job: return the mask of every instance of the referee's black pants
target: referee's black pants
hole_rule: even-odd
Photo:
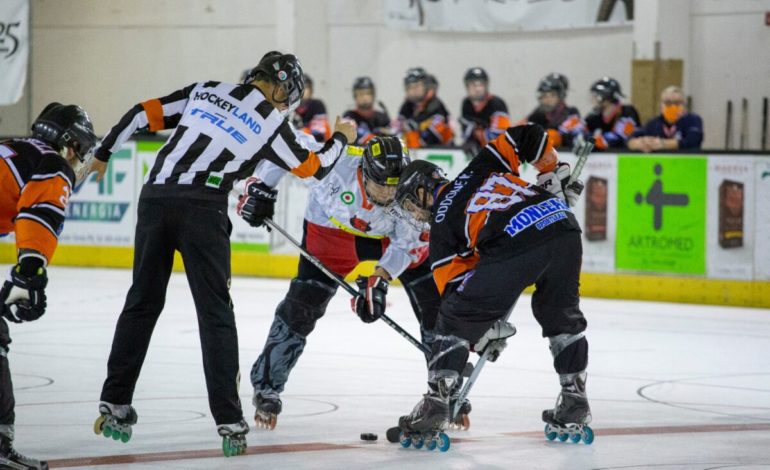
[[[219,202],[169,197],[165,198],[140,198],[136,231],[133,279],[123,310],[118,320],[108,363],[108,375],[102,390],[101,400],[115,404],[130,404],[155,324],[163,308],[175,250],[181,253],[197,313],[204,368],[211,412],[217,424],[232,424],[244,419],[237,391],[239,375],[238,338],[231,299],[229,294],[230,274],[230,234],[232,227],[226,212],[226,205]]]

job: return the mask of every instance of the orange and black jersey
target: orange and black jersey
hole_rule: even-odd
[[[66,208],[76,176],[68,162],[55,150],[46,143],[36,139],[13,139],[0,142],[0,155],[4,163],[0,163],[0,179],[2,179],[2,192],[0,192],[0,233],[5,234],[15,231],[17,250],[20,258],[36,253],[42,254],[48,263],[53,257],[64,222]]]
[[[511,121],[506,104],[501,98],[490,94],[485,97],[481,102],[475,103],[467,97],[463,100],[460,120],[463,136],[463,143],[467,144],[472,142],[482,147],[502,133],[511,125]]]
[[[311,98],[312,99],[302,100],[300,104],[294,112],[293,118],[293,122],[296,127],[306,133],[314,136],[317,142],[324,142],[329,139],[331,135],[331,131],[324,103],[320,100]]]
[[[577,108],[561,103],[552,111],[546,112],[538,107],[527,117],[528,121],[539,125],[548,130],[554,142],[554,147],[559,147],[563,146],[570,147],[578,134],[585,134],[586,130],[585,122],[581,118],[579,110]]]
[[[579,230],[579,225],[566,203],[549,192],[518,177],[519,159],[516,151],[517,145],[506,132],[484,148],[455,180],[441,188],[434,202],[430,234],[430,255],[434,279],[442,295],[449,286],[461,281],[466,273],[474,268],[480,259],[485,257],[498,258],[510,257],[527,250],[565,231]],[[541,171],[552,171],[556,161],[534,161],[535,166],[542,166]]]
[[[386,113],[372,109],[368,110],[355,109],[346,111],[343,115],[344,118],[355,120],[357,127],[357,138],[355,144],[362,145],[375,136],[389,135],[390,119]]]
[[[593,112],[586,117],[587,132],[595,138],[597,149],[618,148],[625,147],[627,141],[641,125],[637,110],[631,105],[627,105],[617,104],[610,114],[606,115],[601,112]]]
[[[431,90],[427,94],[424,100],[416,104],[406,100],[400,108],[398,119],[400,130],[408,148],[416,148],[446,145],[451,145],[454,135],[449,123],[449,113],[444,105]]]

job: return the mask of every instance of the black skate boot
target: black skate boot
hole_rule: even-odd
[[[254,417],[257,427],[265,429],[272,430],[276,427],[277,421],[277,416],[282,412],[282,402],[276,393],[259,391],[254,394],[253,403],[256,409]]]
[[[558,438],[562,443],[568,439],[577,444],[582,439],[585,444],[592,444],[594,437],[594,433],[588,425],[591,421],[592,417],[586,394],[586,372],[574,375],[571,380],[562,385],[562,390],[553,409],[543,411],[542,418],[545,423],[545,435],[548,440],[552,441]]]
[[[423,396],[422,400],[416,405],[411,414],[400,417],[399,421],[400,435],[400,443],[405,448],[412,446],[418,449],[424,446],[430,451],[438,448],[443,452],[449,449],[450,443],[449,437],[443,432],[449,424],[449,400],[434,392],[429,392]]]
[[[242,420],[237,423],[218,425],[217,430],[218,434],[223,437],[222,447],[225,457],[229,457],[243,454],[246,452],[247,444],[245,436],[249,432],[249,427],[245,420]]]
[[[472,409],[470,401],[467,398],[463,400],[457,413],[449,423],[449,428],[455,430],[468,430],[470,426],[470,422],[469,415]],[[456,399],[450,400],[450,411],[453,411],[456,403]]]
[[[12,439],[4,434],[0,434],[0,469],[23,470],[48,470],[48,465],[46,461],[41,461],[27,457],[17,452],[12,445]]]
[[[132,426],[138,422],[138,416],[135,409],[130,405],[116,405],[106,402],[101,402],[99,406],[99,411],[100,415],[94,423],[93,429],[95,434],[100,434],[107,438],[111,438],[117,441],[119,440],[126,444],[132,436]]]

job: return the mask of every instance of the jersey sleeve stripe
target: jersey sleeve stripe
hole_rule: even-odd
[[[34,221],[38,223],[44,227],[49,231],[55,236],[57,236],[56,232],[46,221],[39,217],[28,213],[22,212],[17,215],[16,219],[29,219]]]
[[[164,112],[163,107],[159,99],[151,99],[141,103],[141,105],[146,113],[149,129],[152,133],[164,129]]]
[[[318,156],[318,155],[313,152],[309,152],[307,159],[298,166],[293,168],[291,172],[297,176],[303,178],[309,177],[315,175],[318,170],[321,166],[321,161]]]

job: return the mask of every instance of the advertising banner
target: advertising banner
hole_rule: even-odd
[[[745,157],[730,155],[710,156],[708,162],[707,211],[707,259],[708,277],[718,279],[738,279],[749,280],[753,278],[754,253],[754,203],[755,199],[754,180],[756,157]]]
[[[706,273],[705,253],[706,215],[706,188],[707,158],[698,156],[634,155],[618,155],[618,174],[616,264],[618,270],[702,275]]]
[[[22,95],[27,76],[29,48],[29,26],[30,20],[28,0],[2,0],[0,6],[0,105],[9,105],[18,102]]]
[[[754,158],[755,164],[755,174],[756,206],[754,210],[755,218],[754,280],[770,280],[770,157],[761,157],[759,158]]]

